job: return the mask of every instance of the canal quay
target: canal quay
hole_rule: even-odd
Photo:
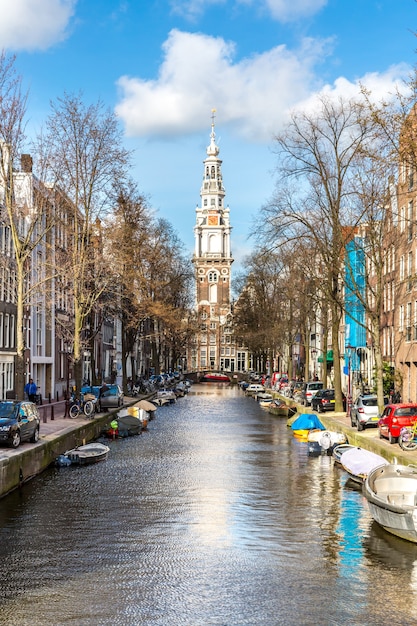
[[[417,546],[389,535],[373,522],[362,493],[328,455],[308,456],[307,445],[294,438],[285,418],[273,416],[236,386],[193,384],[188,395],[160,408],[142,435],[106,441],[111,450],[106,461],[85,467],[50,467],[0,500],[0,547],[1,563],[0,626],[359,626],[411,626],[417,623]],[[374,428],[359,434],[350,428],[348,438],[361,436],[361,442],[388,454],[397,448],[377,439]],[[339,429],[349,428],[340,415],[319,415],[326,426],[340,424]],[[43,442],[59,437],[59,429],[48,433],[44,424]],[[76,420],[64,420],[64,429],[84,426]]]
[[[105,427],[109,425],[116,410],[94,415],[93,419],[88,418],[82,414],[73,419],[66,415],[65,401],[46,404],[38,407],[41,420],[39,441],[35,444],[29,442],[23,443],[16,449],[5,447],[0,447],[0,498],[6,495],[43,471],[53,463],[59,455],[70,449],[82,445],[98,438]],[[135,404],[142,399],[146,399],[150,395],[144,395],[134,398],[125,397],[125,407]]]

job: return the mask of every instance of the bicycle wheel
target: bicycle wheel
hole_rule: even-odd
[[[91,416],[94,410],[94,406],[92,401],[87,401],[84,403],[83,410],[85,415],[89,417],[90,416]]]
[[[69,410],[69,414],[72,419],[74,419],[78,417],[80,410],[78,405],[77,404],[73,404],[70,408]]]
[[[399,442],[400,447],[405,451],[412,451],[417,449],[417,439],[415,438],[413,430],[409,429],[402,429],[404,430],[400,433]]]

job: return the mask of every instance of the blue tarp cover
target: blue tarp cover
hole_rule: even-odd
[[[301,414],[291,425],[291,430],[305,430],[316,429],[325,430],[325,426],[321,422],[316,414]]]

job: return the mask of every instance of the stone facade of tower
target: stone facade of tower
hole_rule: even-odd
[[[196,370],[217,370],[234,371],[241,367],[233,341],[231,289],[231,266],[233,262],[231,251],[231,232],[229,207],[225,205],[225,192],[221,171],[222,162],[219,156],[219,149],[215,142],[214,115],[213,111],[210,140],[210,144],[207,148],[207,157],[204,161],[203,179],[200,192],[201,206],[196,207],[195,242],[193,261],[195,270],[196,292],[196,311],[198,318],[198,329],[187,360],[189,369]]]

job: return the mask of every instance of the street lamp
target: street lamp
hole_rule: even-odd
[[[317,359],[316,361],[317,353],[317,349],[315,348],[314,347],[311,351],[313,362],[313,380],[315,380],[317,375]]]

